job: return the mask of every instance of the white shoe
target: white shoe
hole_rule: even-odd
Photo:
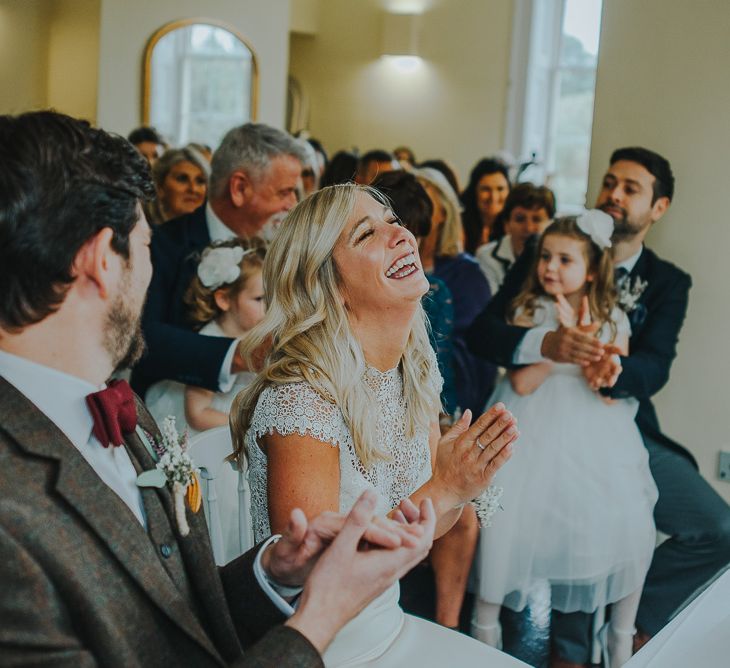
[[[636,629],[629,631],[619,630],[614,627],[608,622],[602,626],[598,633],[598,639],[601,646],[603,664],[604,668],[619,668],[629,661],[632,656],[633,639]]]
[[[472,620],[471,629],[471,635],[476,639],[497,649],[502,649],[502,628],[499,622],[493,625],[486,626],[480,624],[474,620]]]

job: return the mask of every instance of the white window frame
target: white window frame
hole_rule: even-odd
[[[553,145],[555,137],[557,98],[559,93],[561,69],[559,60],[562,37],[562,28],[566,0],[514,0],[514,9],[510,63],[509,87],[504,142],[505,150],[516,158],[518,164],[526,163],[534,157],[536,162],[526,170],[520,180],[527,180],[544,184],[555,170]],[[561,212],[570,213],[583,208],[575,203],[571,206],[558,202]]]

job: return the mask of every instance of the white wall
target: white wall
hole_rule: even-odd
[[[259,103],[257,120],[281,127],[284,122],[288,57],[288,36],[290,9],[290,0],[204,0],[101,0],[101,39],[97,122],[102,127],[125,134],[141,123],[142,68],[145,45],[156,30],[169,22],[184,18],[209,18],[224,21],[237,29],[248,41],[256,53],[259,67]]]
[[[99,59],[99,27],[100,11],[99,0],[53,0],[48,41],[48,70],[47,105],[59,111],[94,122],[96,117],[98,67]]]
[[[44,0],[0,0],[0,113],[17,113],[46,106],[47,67],[48,61],[47,45],[50,5]]]
[[[451,160],[464,178],[477,159],[502,148],[508,79],[513,0],[435,0],[431,2],[410,2],[426,7],[421,19],[420,48],[424,61],[418,71],[407,74],[394,70],[392,63],[379,59],[383,6],[398,6],[395,0],[322,0],[316,36],[292,35],[290,72],[299,80],[309,97],[311,134],[323,142],[330,152],[355,145],[364,151],[373,148],[393,149],[396,145],[407,144],[413,148],[418,159],[442,157]]]
[[[727,344],[730,321],[727,294],[727,269],[730,264],[730,222],[728,218],[728,179],[730,167],[730,8],[727,0],[703,0],[696,2],[667,2],[663,0],[607,0],[604,9],[596,90],[590,184],[593,198],[613,148],[638,144],[657,151],[670,160],[676,177],[676,197],[669,212],[650,233],[647,243],[660,255],[689,272],[693,279],[688,316],[681,334],[678,357],[673,366],[671,380],[656,401],[663,430],[690,449],[698,459],[702,471],[724,497],[730,501],[730,484],[717,480],[718,450],[730,450],[730,351]]]

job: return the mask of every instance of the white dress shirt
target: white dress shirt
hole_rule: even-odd
[[[542,342],[545,335],[552,330],[546,327],[534,327],[527,332],[516,349],[513,355],[513,363],[519,365],[527,365],[547,361],[547,358],[543,357],[541,353]],[[614,269],[623,268],[630,273],[638,261],[643,251],[643,244],[638,252],[625,260],[615,265]]]
[[[490,242],[479,247],[476,251],[475,256],[483,272],[489,283],[491,294],[495,295],[503,283],[506,272],[513,265],[516,260],[510,235],[504,235],[501,239]]]
[[[127,505],[140,523],[146,528],[146,519],[140,490],[136,484],[137,474],[125,447],[103,446],[93,434],[93,419],[85,399],[88,394],[104,389],[105,385],[98,387],[84,380],[0,350],[0,374],[23,394],[63,432],[106,485]]]
[[[208,200],[205,211],[207,228],[212,242],[226,241],[238,237],[214,212]],[[236,374],[231,373],[231,367],[233,360],[239,341],[237,338],[229,348],[223,361],[218,377],[219,391],[223,393],[229,392],[233,387],[236,380]]]

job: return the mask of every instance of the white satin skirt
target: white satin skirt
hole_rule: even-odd
[[[524,668],[527,664],[471,638],[422,619],[404,613],[398,604],[400,586],[396,583],[368,606],[339,632],[323,657],[326,668],[348,668],[358,666],[376,666],[380,668],[401,668],[412,665],[421,668],[445,668],[452,666],[482,668]]]

